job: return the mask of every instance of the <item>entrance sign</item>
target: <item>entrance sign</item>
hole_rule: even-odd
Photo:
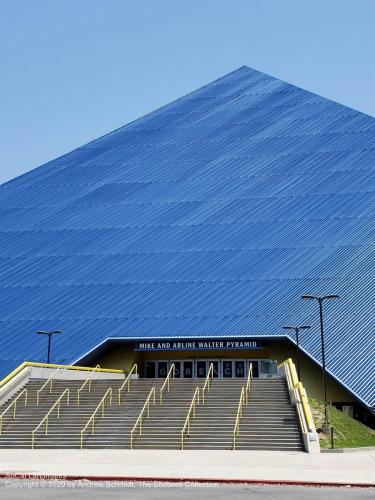
[[[134,351],[160,351],[183,350],[220,350],[243,349],[260,349],[261,345],[259,339],[222,339],[218,340],[214,339],[201,339],[195,340],[176,340],[162,341],[158,340],[142,341],[137,342]]]

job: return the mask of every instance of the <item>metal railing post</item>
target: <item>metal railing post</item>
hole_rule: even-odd
[[[212,363],[211,363],[209,368],[207,376],[202,390],[202,402],[204,405],[205,401],[205,393],[207,387],[207,392],[211,391],[210,390],[211,378],[213,378],[213,373],[214,367]]]
[[[245,394],[246,390],[245,387],[242,387],[239,402],[237,414],[234,428],[233,433],[233,450],[237,449],[236,448],[236,439],[239,434],[240,426],[240,419],[243,415],[243,405],[245,404],[246,398]]]
[[[187,430],[188,437],[190,434],[190,421],[191,417],[195,417],[195,406],[197,402],[199,403],[200,402],[199,395],[200,390],[199,387],[196,387],[190,406],[186,417],[184,425],[181,431],[181,449],[184,449],[184,434]]]
[[[91,381],[94,374],[96,372],[99,370],[100,370],[100,364],[96,365],[94,369],[90,372],[88,377],[84,382],[77,392],[77,404],[79,407],[80,403],[80,394],[83,390],[87,383],[89,387],[89,392],[91,392]]]
[[[130,445],[132,450],[133,448],[134,439],[134,435],[138,427],[139,427],[139,434],[142,435],[143,424],[144,414],[147,410],[147,418],[150,414],[150,401],[152,397],[153,403],[155,405],[156,391],[155,387],[152,387],[152,388],[144,404],[138,417],[136,422],[131,431],[131,440]]]
[[[119,388],[118,393],[118,403],[120,406],[121,402],[121,393],[126,385],[127,385],[127,392],[130,392],[131,375],[132,375],[134,371],[137,376],[138,372],[137,364],[134,364],[128,375],[126,377],[121,387]]]
[[[246,395],[245,393],[246,400],[246,404],[248,404],[248,396],[251,389],[253,375],[252,368],[252,363],[250,363],[249,366],[248,376],[246,386]]]
[[[99,403],[94,411],[91,415],[85,426],[81,431],[81,449],[83,449],[83,441],[84,433],[89,427],[91,423],[91,435],[95,435],[95,418],[98,412],[101,411],[101,418],[103,418],[105,414],[105,402],[108,397],[109,401],[109,406],[113,405],[112,404],[112,388],[108,388],[106,392]]]
[[[55,402],[45,416],[38,425],[32,432],[32,449],[34,448],[35,440],[35,435],[38,430],[42,425],[44,422],[45,424],[45,435],[48,435],[49,422],[49,418],[55,408],[57,409],[57,418],[61,417],[60,416],[60,409],[61,401],[66,395],[67,397],[67,406],[69,405],[70,389],[68,388],[67,387]]]
[[[171,391],[170,390],[170,380],[171,376],[175,377],[175,364],[173,363],[170,368],[167,375],[165,380],[160,390],[160,404],[162,404],[163,400],[163,393],[165,389],[166,386],[167,388],[167,392]]]
[[[41,393],[44,389],[46,387],[49,385],[49,392],[51,395],[52,389],[52,383],[53,379],[57,373],[61,370],[61,368],[57,368],[42,386],[37,392],[37,406],[39,406],[39,401]]]

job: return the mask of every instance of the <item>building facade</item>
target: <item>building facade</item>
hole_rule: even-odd
[[[128,369],[133,362],[138,362],[143,377],[163,376],[173,361],[180,377],[203,377],[212,362],[218,377],[245,377],[251,360],[256,377],[273,377],[277,364],[288,357],[299,358],[302,379],[311,397],[322,398],[319,314],[316,305],[302,301],[300,295],[336,293],[341,299],[324,307],[329,400],[371,420],[375,403],[374,324],[374,299],[375,119],[364,114],[247,67],[243,67],[150,114],[11,181],[0,187],[1,367],[3,377],[24,360],[45,361],[46,341],[33,333],[41,329],[64,329],[64,334],[53,340],[52,361],[60,363],[88,363]],[[301,335],[300,352],[296,353],[295,338],[284,331],[282,325],[308,324],[312,328]]]

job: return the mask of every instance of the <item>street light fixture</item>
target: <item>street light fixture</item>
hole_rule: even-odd
[[[328,295],[322,296],[306,295],[302,295],[301,298],[305,300],[314,300],[318,302],[319,306],[320,329],[321,339],[322,366],[323,383],[324,397],[324,431],[327,432],[329,424],[328,420],[327,403],[326,373],[325,350],[324,335],[323,312],[323,302],[326,300],[332,300],[339,299],[339,295]]]
[[[295,332],[296,338],[297,358],[297,367],[298,379],[301,380],[300,373],[300,362],[299,341],[299,332],[303,330],[306,330],[311,328],[311,326],[307,325],[301,325],[299,326],[283,326],[284,331],[285,330],[292,330]]]
[[[60,334],[63,333],[63,330],[53,330],[51,331],[37,331],[36,333],[40,335],[48,335],[48,351],[47,362],[49,365],[50,361],[51,341],[52,336],[56,334]]]

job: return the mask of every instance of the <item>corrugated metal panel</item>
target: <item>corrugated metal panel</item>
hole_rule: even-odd
[[[54,340],[54,360],[69,363],[109,337],[282,335],[281,324],[310,321],[314,328],[301,339],[304,349],[319,362],[320,356],[316,306],[300,301],[301,293],[340,293],[341,300],[326,306],[327,358],[329,371],[369,406],[375,405],[374,329],[375,251],[374,213],[375,205],[375,119],[249,68],[244,67],[126,126],[0,186],[0,272],[1,372],[3,376],[24,359],[44,360],[46,343],[33,333],[39,328],[63,328],[66,333]]]

